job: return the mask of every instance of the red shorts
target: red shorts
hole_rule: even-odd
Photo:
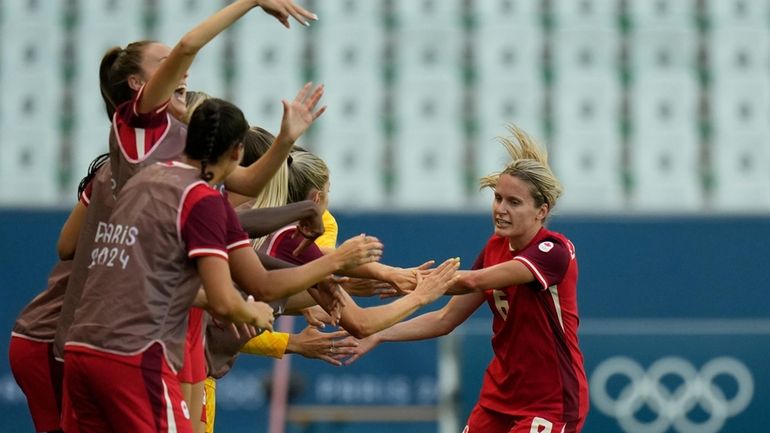
[[[477,404],[474,408],[462,433],[529,433],[533,432],[544,433],[580,433],[583,424],[583,420],[575,422],[565,422],[543,417],[538,417],[514,416],[501,413],[485,408]]]
[[[41,432],[55,431],[60,429],[61,402],[62,398],[63,364],[53,358],[53,342],[41,342],[14,335],[11,339],[9,346],[9,360],[12,373],[17,383],[26,397],[36,431]]]
[[[79,346],[67,345],[65,352],[64,385],[62,424],[65,431],[69,432],[70,427],[77,427],[81,433],[111,432],[116,433],[164,433],[168,432],[193,433],[187,406],[183,399],[177,376],[167,364],[161,344],[154,344],[142,353],[132,356],[111,354]]]
[[[180,382],[185,383],[196,383],[204,381],[207,377],[203,332],[204,310],[196,307],[192,307],[188,317],[188,327],[186,336],[184,362],[178,376]]]

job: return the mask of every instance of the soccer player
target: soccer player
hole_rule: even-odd
[[[446,335],[462,323],[485,301],[493,312],[492,341],[494,356],[486,371],[478,402],[468,419],[464,433],[573,433],[580,432],[588,410],[588,390],[581,351],[578,346],[578,312],[576,288],[578,269],[574,245],[563,235],[543,227],[563,189],[547,163],[547,154],[521,130],[511,126],[512,138],[500,139],[513,159],[500,173],[494,173],[481,179],[481,186],[493,189],[492,217],[494,233],[478,257],[471,271],[463,272],[456,287],[471,293],[453,297],[445,307],[398,324],[361,341],[356,354],[348,360],[348,364],[382,342],[421,340]]]
[[[39,432],[60,432],[61,400],[61,390],[63,374],[63,364],[53,357],[53,341],[66,287],[71,272],[72,260],[62,260],[55,265],[49,276],[46,290],[37,295],[19,314],[14,325],[9,346],[9,362],[12,373],[21,390],[25,394],[35,428]],[[106,163],[108,155],[99,155],[90,165],[88,173],[81,181],[78,188],[79,204],[85,209],[88,205],[90,194],[90,183],[99,168]],[[79,225],[76,221],[71,220],[83,217],[84,211],[71,217],[62,230]]]
[[[83,433],[102,431],[129,432],[191,431],[188,410],[182,399],[176,372],[181,367],[188,312],[202,282],[206,294],[208,306],[215,315],[236,323],[245,323],[261,329],[272,329],[273,311],[266,303],[245,302],[232,285],[232,281],[264,298],[303,290],[332,272],[376,260],[381,253],[381,244],[363,236],[345,242],[329,260],[290,270],[265,271],[252,250],[232,208],[223,196],[211,186],[221,182],[234,170],[242,155],[242,139],[249,127],[240,110],[225,101],[212,99],[205,102],[195,111],[189,126],[185,150],[186,161],[155,164],[141,171],[124,186],[108,221],[99,221],[90,273],[66,345],[63,426],[77,428]]]
[[[186,87],[187,71],[200,50],[215,37],[252,9],[259,7],[288,27],[288,17],[292,16],[305,25],[308,19],[315,19],[314,15],[294,4],[292,0],[237,0],[215,13],[183,36],[173,49],[157,42],[147,41],[134,42],[124,48],[116,47],[106,53],[100,65],[100,88],[112,126],[110,133],[110,176],[96,176],[94,183],[95,199],[86,216],[77,241],[81,254],[74,253],[73,267],[56,333],[54,348],[55,356],[61,357],[65,339],[79,301],[87,275],[87,268],[98,221],[108,220],[115,198],[129,178],[145,166],[161,161],[180,160],[185,146],[185,129],[180,120],[186,113]],[[284,120],[279,137],[272,152],[252,167],[235,169],[227,181],[228,189],[250,195],[256,195],[277,167],[284,161],[294,142],[324,109],[308,112],[305,108],[318,102],[323,92],[320,87],[312,91],[308,83],[292,103],[284,101]]]

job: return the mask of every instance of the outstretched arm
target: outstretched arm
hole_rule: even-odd
[[[339,324],[352,335],[357,338],[364,338],[377,332],[394,325],[415,312],[419,308],[441,297],[448,287],[455,283],[457,278],[456,271],[459,262],[455,259],[449,259],[436,268],[430,275],[419,281],[414,291],[388,304],[365,308],[358,306],[348,294],[343,292],[344,306]],[[325,310],[329,301],[320,293],[315,290],[309,290],[309,292]]]
[[[516,260],[510,260],[486,268],[462,272],[459,280],[455,287],[455,289],[477,292],[490,289],[498,289],[515,285],[525,284],[534,281],[535,278],[531,271],[522,263]]]
[[[256,299],[263,301],[270,301],[292,295],[306,289],[320,281],[327,276],[339,270],[354,267],[377,260],[381,257],[382,245],[376,238],[367,236],[357,236],[348,240],[339,248],[332,253],[304,265],[295,268],[266,271],[259,259],[251,248],[240,248],[230,252],[229,261],[233,279],[241,289],[254,295]]]
[[[64,260],[73,259],[81,228],[86,219],[87,211],[87,207],[80,201],[78,201],[68,217],[61,230],[57,243],[57,252],[60,259]]]
[[[182,38],[174,47],[166,60],[162,62],[157,71],[147,83],[141,98],[137,105],[137,110],[141,113],[146,113],[158,107],[169,99],[185,76],[195,57],[200,50],[215,37],[255,7],[261,6],[265,12],[274,16],[288,28],[288,14],[293,16],[304,24],[305,19],[314,19],[315,15],[297,6],[290,0],[237,0],[206,19],[186,34]]]
[[[421,315],[407,321],[399,323],[393,326],[359,341],[359,345],[355,350],[355,354],[345,361],[346,366],[352,363],[382,342],[409,341],[428,339],[448,334],[467,319],[485,300],[483,293],[478,292],[452,298],[442,309]]]
[[[238,213],[238,217],[243,228],[249,235],[250,239],[268,235],[293,222],[300,220],[311,220],[315,222],[315,226],[317,230],[323,230],[320,209],[315,203],[308,200],[273,208],[261,208],[248,210]]]
[[[274,320],[272,307],[262,302],[245,301],[233,286],[228,266],[228,262],[219,256],[204,256],[196,259],[196,265],[203,285],[208,310],[214,315],[228,320],[235,323],[243,323],[264,329],[272,330],[272,325]],[[195,296],[200,300],[201,296]],[[248,248],[240,248],[244,250]]]

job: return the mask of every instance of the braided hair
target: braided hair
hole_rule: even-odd
[[[200,161],[201,169],[201,178],[209,182],[213,177],[213,173],[207,171],[207,167],[217,163],[219,157],[234,146],[242,142],[249,127],[244,115],[238,107],[226,101],[215,98],[211,98],[204,101],[192,114],[188,128],[185,150],[186,155],[192,159]]]
[[[88,185],[94,177],[99,168],[106,163],[109,159],[109,153],[105,153],[100,155],[93,160],[89,166],[87,175],[81,179],[79,183],[77,193],[78,193],[77,198],[79,199],[82,195]]]

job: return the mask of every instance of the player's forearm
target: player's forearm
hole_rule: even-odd
[[[57,251],[58,255],[61,260],[68,260],[73,258],[74,256],[81,228],[86,218],[87,209],[85,205],[79,201],[72,210],[61,230],[57,243]]]
[[[340,271],[339,274],[350,277],[373,279],[381,281],[389,281],[388,278],[389,274],[393,269],[392,267],[378,262],[372,262],[344,271]]]
[[[138,112],[145,113],[156,108],[167,100],[179,85],[180,80],[184,77],[200,49],[220,33],[258,4],[254,1],[239,0],[222,9],[185,34],[174,47],[169,55],[146,85],[142,98],[138,102]]]
[[[398,323],[374,335],[379,342],[386,342],[409,341],[421,340],[433,338],[448,334],[453,328],[443,324],[441,320],[441,310],[421,315],[405,322]]]
[[[238,0],[223,8],[203,21],[183,36],[178,45],[182,46],[184,53],[190,52],[194,55],[198,51],[215,37],[255,7],[259,6],[258,1],[252,0]]]
[[[393,326],[412,314],[425,304],[419,294],[414,293],[403,297],[389,304],[363,309],[357,306],[350,306],[346,305],[343,309],[340,325],[352,335],[357,338],[365,338],[382,330]]]
[[[313,298],[308,291],[304,291],[289,297],[284,307],[284,314],[293,315],[300,314],[301,310],[318,304]]]
[[[265,253],[257,251],[256,253],[260,261],[265,268],[265,269],[270,270],[294,268],[298,266],[293,264],[271,256]]]
[[[294,295],[314,285],[329,275],[337,271],[342,265],[339,259],[336,255],[327,255],[301,266],[289,269],[281,269],[269,271],[265,282],[261,286],[259,292],[260,300],[269,301]]]
[[[225,181],[225,185],[227,189],[242,194],[254,197],[258,195],[267,184],[277,171],[281,165],[285,163],[293,145],[293,141],[288,140],[279,134],[266,153],[256,161],[247,167],[238,167]]]
[[[318,213],[318,207],[311,201],[308,200],[300,202],[294,203],[284,206],[272,208],[251,209],[238,214],[241,225],[251,238],[256,238],[270,234],[287,225],[298,220],[310,217]]]

